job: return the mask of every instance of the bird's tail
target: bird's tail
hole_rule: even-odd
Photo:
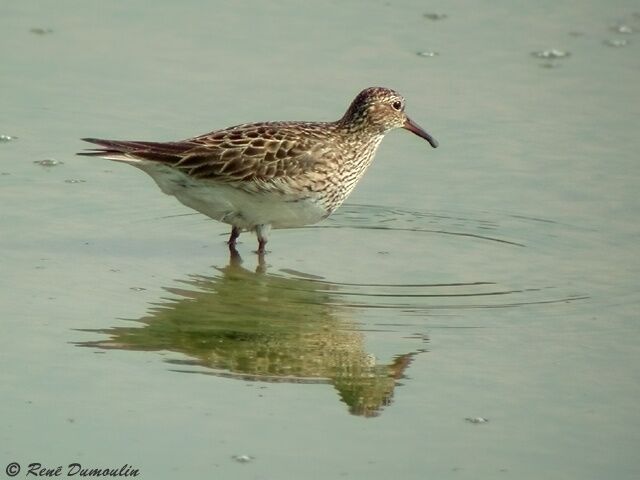
[[[179,160],[184,152],[193,148],[193,144],[186,142],[159,142],[137,141],[125,141],[101,139],[93,138],[83,138],[84,141],[98,145],[99,147],[80,152],[76,155],[87,156],[96,156],[119,161],[133,162],[141,160],[149,160],[172,164]]]

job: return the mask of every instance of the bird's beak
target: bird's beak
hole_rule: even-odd
[[[429,134],[425,131],[408,117],[407,116],[402,128],[406,129],[428,141],[433,148],[438,148],[438,142]]]

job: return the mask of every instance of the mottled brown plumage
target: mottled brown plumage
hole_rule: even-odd
[[[329,215],[344,201],[373,159],[376,150],[385,133],[396,128],[404,128],[424,138],[435,148],[438,143],[404,114],[404,99],[394,90],[373,86],[360,92],[341,119],[334,122],[271,122],[244,124],[176,142],[122,141],[87,138],[83,140],[101,146],[79,155],[99,156],[132,164],[148,173],[165,193],[176,196],[182,203],[215,219],[233,225],[229,246],[234,250],[236,237],[244,230],[255,230],[259,241],[259,253],[263,253],[269,229],[293,227],[314,223]]]

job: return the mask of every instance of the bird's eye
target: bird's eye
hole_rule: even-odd
[[[402,105],[401,101],[397,101],[393,102],[392,106],[395,110],[400,111],[402,107]]]

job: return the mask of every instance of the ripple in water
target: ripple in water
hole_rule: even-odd
[[[634,28],[628,25],[624,24],[618,24],[611,27],[611,30],[617,33],[626,34],[631,34],[635,32]]]
[[[606,39],[603,43],[607,46],[616,48],[623,47],[629,45],[630,42],[626,39]]]
[[[531,55],[536,58],[547,60],[539,65],[541,67],[550,69],[557,68],[561,65],[560,61],[563,61],[571,55],[570,52],[557,49],[554,48],[552,49],[531,52]]]
[[[53,33],[53,29],[49,28],[37,27],[35,27],[28,30],[32,33],[38,35],[46,35],[51,34]]]
[[[570,56],[570,52],[565,51],[553,48],[551,49],[531,52],[531,55],[537,58],[548,59],[553,59],[566,58]]]
[[[489,422],[489,420],[487,418],[483,417],[469,417],[465,418],[465,420],[466,422],[474,424],[484,424]]]
[[[435,21],[442,20],[448,18],[448,14],[438,13],[425,13],[424,15],[423,13],[423,17],[429,20]]]
[[[550,283],[547,277],[543,276],[544,282],[532,276],[523,283],[519,279],[516,283],[512,277],[522,278],[521,270],[529,272],[531,264],[537,262],[540,255],[540,245],[529,244],[533,241],[546,244],[557,235],[573,228],[549,220],[515,215],[497,216],[491,213],[473,216],[461,213],[431,212],[419,212],[400,209],[388,209],[372,206],[345,206],[326,222],[312,228],[356,229],[371,232],[372,239],[376,231],[392,232],[399,243],[397,249],[404,250],[428,241],[429,249],[446,256],[450,254],[456,256],[461,264],[486,261],[486,271],[474,271],[478,278],[463,278],[453,281],[442,281],[428,272],[430,260],[423,260],[425,267],[424,277],[430,281],[412,283],[370,282],[347,283],[317,280],[328,284],[339,298],[338,303],[343,306],[359,308],[391,309],[414,314],[427,314],[436,310],[457,310],[499,308],[512,308],[534,305],[560,304],[589,298],[585,293],[567,291],[560,285]],[[448,261],[431,260],[432,268],[444,271]],[[365,244],[369,241],[360,231],[357,238]],[[501,263],[490,260],[493,251]],[[451,248],[454,239],[459,247]],[[420,239],[427,234],[428,239]]]
[[[58,160],[52,159],[44,159],[42,160],[37,160],[33,162],[35,164],[44,167],[48,167],[46,168],[52,167],[59,166],[64,164],[64,162]]]

